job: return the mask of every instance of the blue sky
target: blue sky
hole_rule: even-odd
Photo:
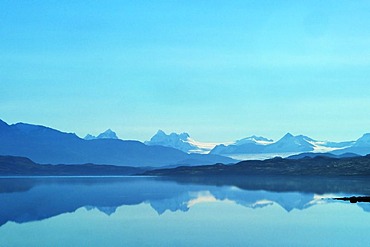
[[[308,135],[316,139],[353,140],[370,131],[370,20],[370,1],[364,1],[194,1],[4,1],[0,1],[0,118],[9,123],[22,122],[41,124],[83,136],[88,133],[97,134],[108,128],[114,129],[122,139],[148,140],[159,128],[169,132],[186,132],[199,141],[229,141],[255,134],[277,139],[287,132]]]

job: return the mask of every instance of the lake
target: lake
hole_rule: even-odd
[[[370,184],[366,179],[323,179],[316,178],[304,179],[282,178],[187,178],[167,179],[152,177],[115,177],[43,178],[0,178],[0,247],[27,246],[193,246],[362,246],[370,242],[369,228],[370,224],[370,203],[352,203],[334,200],[334,197],[358,195],[368,195]]]

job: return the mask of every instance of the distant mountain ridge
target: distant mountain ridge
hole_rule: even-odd
[[[356,141],[337,142],[319,141],[303,135],[295,136],[288,133],[276,142],[270,139],[255,135],[232,142],[221,144],[201,142],[193,140],[188,133],[175,133],[167,134],[163,131],[159,130],[150,140],[145,142],[120,140],[115,132],[110,129],[96,136],[89,135],[83,140],[73,133],[66,133],[44,126],[21,123],[9,125],[0,119],[0,155],[7,155],[24,156],[43,164],[70,164],[83,163],[106,164],[129,166],[162,166],[195,165],[218,163],[234,163],[238,160],[267,159],[278,156],[285,157],[302,153],[331,153],[335,155],[350,153],[361,155],[370,154],[370,134],[365,134]]]
[[[353,153],[363,155],[370,153],[370,134],[366,134],[356,141],[333,142],[329,141],[319,141],[303,135],[299,135],[295,136],[290,133],[285,134],[282,138],[275,142],[271,139],[254,135],[240,139],[234,142],[222,143],[222,144],[199,142],[192,139],[188,133],[183,133],[179,134],[175,133],[167,134],[160,129],[150,140],[145,142],[146,145],[171,147],[187,153],[207,153],[225,156],[240,160],[251,159],[265,159],[272,158],[276,156],[286,157],[304,152],[321,153],[332,153],[338,155],[346,153]]]
[[[45,164],[83,164],[88,163],[112,165],[140,167],[152,166],[155,167],[185,165],[194,165],[211,164],[220,162],[225,163],[235,163],[235,160],[225,157],[217,155],[213,155],[187,154],[176,149],[168,147],[156,146],[148,146],[138,141],[127,141],[116,139],[105,139],[85,140],[72,133],[66,133],[47,127],[36,125],[20,123],[9,125],[2,120],[0,123],[0,155],[7,155],[27,157],[38,163]]]
[[[292,134],[288,133],[279,140],[275,142],[266,138],[269,142],[246,142],[242,143],[238,142],[228,145],[219,145],[210,151],[211,154],[215,154],[224,155],[230,157],[234,157],[240,155],[263,154],[270,158],[277,156],[282,156],[286,157],[295,154],[306,152],[316,152],[325,153],[334,151],[338,154],[349,153],[354,153],[363,155],[368,153],[366,152],[356,153],[360,148],[353,150],[349,149],[350,147],[358,145],[370,152],[370,143],[364,140],[365,146],[357,141],[343,142],[336,142],[318,141],[306,136],[302,135],[293,136]],[[265,154],[271,154],[269,156]]]

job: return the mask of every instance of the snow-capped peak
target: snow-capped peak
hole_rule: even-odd
[[[288,133],[281,138],[281,139],[276,142],[272,144],[267,146],[265,151],[272,152],[270,153],[289,152],[313,151],[314,150],[313,145],[307,140],[312,140],[312,139],[305,136],[299,135],[301,136],[293,136],[292,134]]]
[[[168,135],[163,131],[162,130],[158,130],[156,134],[146,143],[148,143],[153,142],[151,143],[168,142],[187,141],[188,137],[189,139],[189,134],[187,133],[183,133],[179,134],[175,133],[172,133]]]
[[[246,144],[253,143],[261,145],[267,145],[273,143],[273,140],[269,139],[260,136],[256,136],[254,135],[252,136],[238,140],[235,143],[235,145],[241,145]]]
[[[314,145],[317,141],[312,139],[312,138],[302,135],[299,135],[295,136],[290,133],[287,133],[279,140],[275,143],[293,143],[297,145],[308,145],[306,144]]]
[[[213,147],[217,145],[216,143],[205,143],[197,141],[191,138],[189,134],[185,132],[184,132],[180,134],[175,133],[167,134],[163,131],[162,130],[158,130],[156,134],[149,140],[151,141],[146,141],[145,144],[150,145],[158,145],[175,148],[187,153],[208,153]]]

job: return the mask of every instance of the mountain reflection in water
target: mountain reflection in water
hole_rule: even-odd
[[[274,204],[278,204],[288,212],[294,209],[302,210],[318,204],[331,203],[335,201],[330,198],[356,194],[361,195],[369,193],[370,184],[364,179],[331,179],[327,180],[312,178],[308,179],[268,178],[254,178],[238,177],[219,179],[221,178],[182,178],[177,180],[151,177],[106,177],[100,178],[90,177],[86,178],[0,178],[0,226],[10,221],[20,223],[45,219],[68,212],[73,212],[82,207],[89,209],[96,208],[108,215],[113,214],[118,207],[125,205],[137,205],[143,203],[149,204],[158,214],[162,214],[166,211],[187,211],[193,206],[201,202],[228,201],[250,208],[260,208]],[[370,211],[370,207],[366,204],[358,204],[366,211]]]

